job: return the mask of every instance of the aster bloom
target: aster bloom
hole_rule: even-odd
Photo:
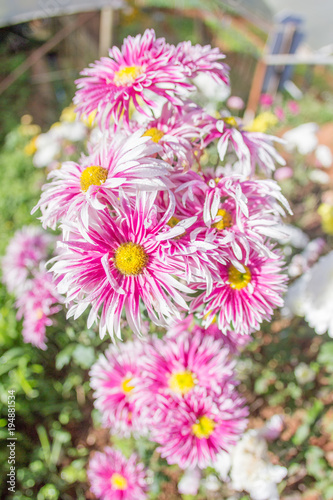
[[[203,323],[208,326],[213,320],[216,314],[218,328],[225,334],[231,329],[240,334],[248,335],[259,328],[263,320],[270,320],[274,309],[283,305],[282,295],[286,288],[286,276],[282,271],[284,263],[279,254],[275,254],[275,258],[264,256],[251,249],[247,264],[236,268],[233,262],[225,266],[220,266],[220,281],[213,284],[213,292],[207,296],[203,293],[192,300],[191,307],[192,312],[203,305],[203,310],[201,314],[204,318]]]
[[[159,154],[161,158],[170,164],[183,170],[187,170],[193,166],[199,153],[202,133],[200,126],[202,119],[202,110],[193,104],[188,104],[182,107],[174,107],[167,103],[162,108],[161,116],[144,124],[145,130],[143,135],[149,137],[153,142],[158,143],[161,148]],[[129,127],[129,132],[137,129],[140,125],[134,122],[130,122]]]
[[[15,293],[18,297],[29,285],[29,279],[33,271],[39,267],[40,262],[46,260],[49,252],[50,246],[54,241],[54,237],[48,234],[37,226],[25,226],[17,231],[7,247],[6,253],[2,260],[2,267],[3,275],[2,280],[10,293]]]
[[[57,222],[64,217],[70,220],[76,219],[78,215],[87,223],[89,206],[96,210],[104,210],[107,203],[114,204],[119,196],[119,187],[123,188],[134,193],[136,189],[164,189],[169,166],[161,160],[152,157],[160,148],[151,142],[138,131],[129,138],[120,133],[110,137],[106,135],[99,147],[96,147],[88,157],[82,157],[79,163],[65,161],[60,169],[52,171],[48,177],[50,182],[44,185],[41,199],[32,212],[33,213],[39,208],[41,209],[43,226],[55,229]]]
[[[289,204],[281,192],[280,188],[274,180],[248,180],[239,175],[233,175],[225,176],[220,168],[215,171],[207,169],[204,177],[208,184],[209,188],[206,192],[203,210],[203,219],[207,225],[216,229],[222,245],[227,244],[231,246],[236,259],[240,260],[245,257],[246,263],[251,246],[264,254],[269,255],[269,248],[266,243],[266,237],[280,238],[282,234],[280,225],[281,215],[285,215],[285,209],[290,212]]]
[[[22,334],[25,343],[30,343],[44,351],[47,347],[45,342],[46,338],[46,328],[54,324],[51,317],[61,310],[61,304],[64,300],[57,292],[55,284],[52,280],[52,275],[45,271],[35,272],[35,277],[31,279],[29,288],[22,293],[15,304],[18,309],[17,318],[20,319],[23,317],[23,325]]]
[[[285,161],[273,146],[273,141],[284,143],[285,141],[274,136],[259,132],[251,132],[243,129],[238,121],[233,117],[225,117],[224,119],[215,121],[215,126],[212,122],[211,130],[206,139],[204,144],[208,145],[214,139],[219,138],[217,146],[218,151],[221,161],[225,160],[226,155],[229,150],[233,150],[239,162],[242,169],[242,173],[246,176],[254,175],[256,164],[265,174],[270,175],[275,169],[275,162],[281,165],[285,165]]]
[[[204,390],[192,392],[184,396],[178,405],[166,408],[165,417],[152,431],[153,439],[160,445],[157,449],[169,464],[177,464],[183,469],[196,467],[205,468],[213,463],[217,454],[222,450],[228,451],[231,445],[235,443],[247,424],[246,418],[248,413],[247,408],[243,406],[245,401],[236,393],[234,386],[225,386],[223,393],[219,396],[209,394]]]
[[[215,81],[219,83],[223,82],[224,84],[229,85],[229,79],[228,75],[229,71],[229,67],[225,64],[221,62],[226,56],[220,52],[218,48],[211,48],[211,45],[202,46],[198,44],[193,46],[189,40],[178,44],[176,48],[176,59],[178,63],[183,69],[188,78],[193,79],[201,73],[205,73],[212,77]]]
[[[143,464],[137,461],[137,457],[134,453],[127,459],[120,451],[107,447],[101,452],[96,452],[90,460],[87,473],[91,486],[91,490],[94,495],[101,500],[143,500],[147,498],[146,494],[147,490],[146,471]]]
[[[145,355],[142,360],[142,373],[138,385],[137,397],[140,402],[139,406],[149,409],[151,415],[156,417],[156,399],[159,395],[170,397],[168,404],[172,405],[174,399],[176,405],[183,396],[191,393],[199,388],[203,388],[220,394],[226,383],[232,383],[234,363],[228,359],[229,351],[223,347],[221,342],[199,332],[193,335],[188,332],[176,337],[166,337],[165,340],[156,338],[149,344],[145,346]]]
[[[212,320],[212,321],[207,328],[201,326],[197,323],[193,314],[188,314],[187,316],[180,320],[172,322],[168,329],[167,336],[173,337],[177,337],[184,334],[185,332],[189,332],[193,335],[201,334],[203,336],[209,336],[222,343],[224,347],[228,349],[230,353],[237,354],[241,348],[247,345],[252,340],[250,335],[240,335],[238,332],[231,330],[224,334],[218,328],[215,315]]]
[[[104,354],[100,356],[98,360],[91,369],[90,374],[90,385],[94,390],[95,406],[101,413],[103,426],[110,428],[112,433],[128,436],[131,432],[143,433],[143,423],[140,419],[140,409],[133,398],[133,394],[135,391],[135,384],[133,380],[140,374],[141,357],[143,353],[143,346],[140,341],[128,342],[115,346],[110,346]]]
[[[130,101],[140,113],[147,114],[140,103],[141,102],[150,108],[155,106],[153,98],[154,94],[163,98],[175,105],[182,105],[181,97],[186,90],[191,90],[193,87],[187,83],[183,68],[177,62],[175,58],[175,47],[166,43],[164,38],[156,38],[153,29],[147,29],[144,34],[126,38],[120,51],[117,47],[112,47],[109,51],[109,57],[104,57],[80,73],[85,76],[75,82],[78,87],[74,100],[78,113],[87,115],[97,110],[96,118],[107,127],[111,117],[118,123],[123,114],[125,121],[128,121]]]
[[[71,239],[63,243],[64,252],[56,258],[52,270],[60,278],[59,291],[67,294],[67,302],[74,302],[67,315],[77,318],[90,305],[92,306],[88,319],[88,328],[97,320],[99,309],[102,309],[100,321],[100,334],[102,338],[108,329],[112,337],[116,334],[120,339],[120,320],[122,311],[125,311],[127,321],[130,327],[136,334],[140,335],[142,321],[140,309],[140,298],[152,321],[159,325],[165,325],[166,319],[172,317],[179,317],[179,310],[187,310],[186,295],[191,290],[175,278],[184,276],[183,264],[173,260],[163,250],[168,248],[167,240],[179,234],[179,227],[170,228],[166,223],[172,215],[172,206],[164,215],[162,219],[157,219],[155,201],[156,193],[137,192],[135,209],[131,206],[130,201],[122,194],[117,210],[119,216],[113,217],[107,212],[100,211],[92,214],[87,229],[66,223],[66,228],[71,234]]]

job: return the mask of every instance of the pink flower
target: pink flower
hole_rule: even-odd
[[[264,172],[268,174],[275,170],[275,162],[284,165],[286,161],[278,153],[274,147],[272,142],[284,142],[283,140],[274,136],[258,132],[252,132],[244,130],[239,126],[233,117],[228,117],[217,121],[215,130],[212,130],[206,139],[206,144],[218,137],[220,137],[217,145],[218,151],[221,161],[223,161],[229,149],[233,150],[237,157],[243,174],[247,176],[254,174],[256,165]]]
[[[100,334],[102,338],[108,330],[112,336],[116,334],[120,339],[120,317],[124,309],[127,321],[134,332],[140,335],[141,325],[140,298],[146,308],[149,316],[155,324],[164,325],[167,318],[180,316],[179,309],[187,310],[186,293],[191,290],[175,278],[184,276],[184,264],[169,257],[167,252],[169,239],[183,232],[183,229],[168,227],[167,222],[173,214],[172,205],[158,221],[155,201],[156,193],[149,194],[138,192],[133,208],[129,200],[122,193],[116,212],[117,217],[113,217],[107,212],[98,211],[91,216],[87,229],[79,228],[75,225],[66,224],[66,228],[70,233],[70,240],[63,243],[64,251],[56,260],[52,270],[60,279],[59,290],[67,295],[67,300],[74,304],[70,309],[68,315],[77,318],[87,307],[91,306],[88,322],[88,328],[97,320],[100,307],[102,309],[100,323]]]
[[[146,494],[147,490],[146,471],[143,464],[138,462],[135,454],[132,454],[128,460],[120,451],[107,447],[101,452],[96,452],[90,460],[87,473],[91,486],[91,490],[96,497],[101,500],[143,500],[147,498]]]
[[[278,168],[275,172],[274,175],[275,180],[280,181],[293,177],[293,169],[290,167],[285,166],[285,167]]]
[[[136,388],[134,379],[141,374],[140,364],[143,351],[143,344],[139,341],[128,341],[124,344],[112,345],[106,350],[105,355],[101,355],[90,371],[90,385],[94,390],[95,406],[101,413],[103,426],[110,427],[112,434],[128,435],[132,432],[139,433],[144,433],[143,423],[140,419],[140,409],[133,398]]]
[[[171,165],[182,170],[187,170],[193,166],[200,151],[200,143],[202,132],[200,125],[202,121],[202,110],[193,104],[188,104],[182,107],[173,107],[167,102],[163,107],[160,118],[148,121],[144,126],[146,130],[143,135],[151,138],[152,141],[158,144],[161,148],[159,152],[160,157]],[[130,122],[128,132],[131,134],[141,126],[135,122]]]
[[[214,48],[212,49],[210,45],[202,46],[198,44],[193,46],[189,40],[178,44],[176,48],[176,59],[178,63],[183,69],[187,77],[192,79],[201,73],[205,73],[212,77],[218,83],[222,82],[227,85],[229,85],[229,76],[228,78],[229,67],[225,64],[221,63],[220,60],[225,58],[225,55],[220,52],[218,48]]]
[[[242,98],[237,96],[230,96],[227,101],[227,106],[231,109],[238,110],[242,110],[244,107],[244,102]]]
[[[55,229],[57,222],[64,218],[73,220],[78,217],[87,223],[89,206],[96,210],[103,210],[108,203],[114,204],[119,196],[119,188],[122,187],[135,195],[136,189],[150,190],[159,188],[164,190],[169,167],[166,163],[153,157],[160,148],[146,137],[141,137],[143,133],[139,131],[128,137],[119,133],[111,137],[106,135],[101,145],[93,150],[90,156],[81,158],[80,163],[65,161],[60,169],[52,171],[48,177],[51,181],[44,186],[41,198],[32,213],[41,208],[43,226]]]
[[[205,198],[203,210],[203,219],[208,226],[214,228],[222,248],[226,246],[231,247],[236,259],[241,260],[245,257],[246,264],[251,247],[269,256],[269,248],[266,243],[267,236],[277,238],[282,235],[279,226],[281,215],[285,215],[284,208],[290,211],[287,200],[283,196],[277,183],[271,180],[248,180],[239,175],[231,175],[227,176],[223,174],[223,169],[218,169],[214,171],[207,169],[204,177],[209,186],[205,194]]]
[[[269,94],[262,94],[260,97],[260,105],[264,108],[269,108],[272,106],[273,102],[273,96]]]
[[[52,280],[52,275],[45,271],[35,272],[35,277],[30,281],[28,289],[23,292],[16,302],[16,306],[18,309],[17,318],[20,319],[23,317],[23,325],[22,334],[25,343],[30,343],[43,350],[47,348],[45,343],[46,335],[46,327],[53,325],[53,321],[50,316],[54,315],[62,309],[59,303],[63,302],[62,297],[57,293],[55,284]]]
[[[241,348],[247,345],[252,339],[250,335],[239,335],[236,331],[230,330],[224,335],[219,329],[216,323],[216,319],[206,328],[202,327],[196,323],[193,314],[188,314],[185,318],[172,323],[167,332],[167,336],[173,337],[177,337],[184,334],[185,332],[189,332],[193,335],[199,333],[202,335],[209,336],[223,344],[223,347],[227,348],[232,354],[237,354]]]
[[[168,397],[170,406],[179,404],[183,397],[201,388],[220,394],[226,384],[235,384],[233,377],[234,363],[228,359],[229,351],[223,347],[221,342],[208,335],[204,335],[201,330],[193,334],[185,331],[181,335],[162,339],[154,338],[152,342],[145,346],[145,355],[142,360],[142,373],[138,383],[136,395],[139,407],[145,408],[152,418],[158,414],[158,396]]]
[[[207,296],[203,293],[192,301],[190,310],[194,311],[200,306],[204,307],[201,316],[205,317],[204,324],[209,325],[216,315],[218,327],[225,335],[232,328],[236,333],[248,335],[259,328],[262,321],[270,319],[273,313],[273,308],[283,306],[282,295],[286,288],[286,275],[282,273],[283,261],[277,253],[274,258],[261,255],[251,249],[247,265],[242,266],[231,264],[220,267],[220,281],[213,284],[213,292]]]
[[[290,112],[294,115],[295,115],[299,114],[300,110],[299,102],[291,100],[287,102],[287,105]]]
[[[2,260],[3,282],[6,286],[9,292],[14,293],[18,296],[29,286],[29,280],[33,271],[38,269],[41,261],[45,261],[47,259],[50,246],[54,241],[54,237],[48,234],[37,226],[25,226],[17,231],[7,247],[6,253]]]
[[[203,468],[212,465],[218,453],[223,450],[228,451],[245,429],[247,424],[246,419],[248,412],[243,399],[237,395],[234,387],[225,386],[220,396],[212,395],[203,390],[190,393],[184,396],[178,404],[170,407],[166,406],[164,417],[152,431],[153,439],[160,445],[157,449],[169,464],[177,464],[183,469],[196,467]]]
[[[175,47],[166,43],[163,37],[156,39],[154,29],[144,31],[144,34],[126,38],[120,51],[117,47],[110,48],[109,57],[103,57],[81,73],[86,78],[81,78],[76,81],[78,88],[74,100],[78,113],[88,115],[93,111],[97,111],[97,119],[107,127],[112,116],[117,124],[122,116],[128,123],[130,102],[132,102],[139,112],[146,114],[139,101],[139,100],[149,107],[155,107],[154,97],[148,94],[148,92],[164,98],[175,105],[183,105],[179,97],[186,90],[193,87],[187,83],[183,68],[177,62],[175,56]]]
[[[285,114],[283,108],[277,106],[274,110],[274,114],[275,114],[279,121],[283,121],[285,118]]]

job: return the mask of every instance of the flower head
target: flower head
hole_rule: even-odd
[[[137,195],[134,208],[129,199],[122,194],[114,217],[107,212],[98,211],[90,219],[87,229],[67,224],[72,239],[63,243],[64,251],[56,260],[52,269],[60,279],[59,290],[67,294],[68,302],[74,303],[69,312],[69,316],[73,315],[77,317],[90,305],[92,306],[88,319],[88,325],[92,325],[97,319],[101,307],[100,333],[103,337],[107,331],[120,337],[120,319],[123,309],[129,325],[136,334],[140,335],[142,321],[139,302],[142,301],[152,321],[163,326],[167,318],[174,316],[179,317],[179,309],[188,309],[185,294],[191,290],[175,278],[184,276],[184,264],[180,261],[176,261],[168,256],[168,239],[178,234],[178,229],[169,227],[166,223],[172,215],[172,207],[159,219],[155,203],[156,193],[148,194],[140,191]]]
[[[40,208],[42,212],[42,220],[44,227],[49,226],[54,229],[58,221],[64,218],[72,221],[78,217],[87,223],[89,207],[98,210],[103,210],[108,203],[114,204],[119,196],[119,188],[121,187],[135,194],[136,189],[143,189],[148,190],[160,188],[165,189],[165,177],[168,173],[168,165],[162,161],[153,157],[159,148],[156,144],[152,144],[148,138],[141,137],[142,133],[136,132],[130,138],[120,133],[113,136],[106,135],[100,145],[94,149],[88,157],[82,157],[79,163],[71,162],[64,162],[60,169],[52,171],[49,175],[50,182],[43,187],[43,191],[40,201],[33,210],[33,212]]]
[[[3,281],[9,292],[14,293],[18,296],[26,289],[29,288],[29,280],[33,271],[38,269],[41,261],[45,261],[47,259],[50,246],[54,240],[54,237],[48,234],[37,226],[26,226],[17,231],[7,247],[6,253],[2,260]]]
[[[18,310],[17,316],[20,320],[23,316],[23,325],[22,334],[25,343],[30,343],[39,348],[44,350],[47,348],[45,343],[46,337],[46,328],[53,324],[52,316],[61,310],[61,305],[63,298],[57,293],[55,284],[52,280],[52,275],[45,271],[34,272],[35,276],[29,281],[29,288],[22,292],[16,303]]]
[[[138,111],[146,113],[139,102],[149,107],[155,107],[153,96],[160,96],[175,105],[183,104],[179,97],[185,90],[193,88],[186,81],[183,68],[177,62],[175,58],[175,47],[167,44],[163,38],[156,38],[154,30],[145,30],[144,35],[130,36],[126,38],[120,51],[117,47],[110,48],[109,57],[103,57],[81,73],[84,77],[76,81],[78,88],[74,100],[78,113],[88,115],[93,111],[97,111],[96,118],[107,126],[111,117],[118,123],[123,115],[126,122],[128,121],[130,104],[132,101]]]
[[[285,290],[286,275],[282,273],[283,261],[277,253],[274,258],[263,256],[251,249],[247,264],[240,267],[231,263],[225,266],[220,266],[220,281],[213,284],[213,292],[208,296],[204,294],[194,299],[191,305],[193,311],[201,304],[204,308],[201,314],[204,318],[204,324],[209,325],[216,315],[218,328],[225,334],[232,329],[239,334],[249,335],[254,331],[259,329],[261,323],[264,319],[269,320],[273,313],[273,309],[283,305],[282,295]]]
[[[140,375],[141,358],[143,351],[142,343],[138,341],[127,341],[126,343],[115,346],[110,346],[104,354],[100,356],[98,360],[93,366],[90,373],[91,380],[90,381],[91,387],[95,390],[94,394],[95,400],[95,406],[101,413],[103,425],[110,428],[112,433],[127,435],[132,432],[143,433],[143,426],[140,420],[140,409],[133,398],[133,394],[136,388],[133,379]]]
[[[101,452],[96,452],[90,460],[87,473],[91,486],[91,491],[101,500],[143,500],[147,498],[146,491],[147,491],[146,472],[142,463],[137,462],[137,457],[133,454],[127,460],[120,451],[107,447]]]
[[[154,440],[160,444],[158,450],[163,458],[167,460],[169,464],[177,464],[182,468],[192,468],[197,467],[204,468],[212,464],[219,451],[224,450],[228,451],[231,445],[235,443],[246,426],[247,409],[243,406],[244,400],[237,395],[234,387],[226,386],[221,395],[215,397],[203,390],[194,392],[184,395],[182,400],[178,404],[165,409],[165,418],[161,420],[158,426],[154,427],[152,432]]]
[[[149,344],[145,346],[145,355],[142,360],[142,374],[138,386],[137,397],[140,401],[141,406],[149,409],[151,416],[156,414],[156,398],[160,395],[168,398],[171,406],[173,400],[177,401],[201,387],[220,394],[226,383],[233,384],[233,372],[234,364],[228,358],[229,353],[228,349],[224,348],[221,342],[199,331],[195,335],[185,331],[177,337],[167,337],[163,339],[155,339]]]

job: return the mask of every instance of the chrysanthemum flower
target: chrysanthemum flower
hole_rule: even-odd
[[[204,336],[200,331],[193,335],[188,332],[176,337],[166,337],[162,339],[155,338],[151,343],[145,346],[145,355],[142,360],[142,373],[138,383],[137,397],[140,402],[139,406],[149,409],[152,417],[156,410],[156,397],[160,395],[170,397],[170,405],[174,399],[177,405],[179,399],[199,388],[205,388],[209,391],[213,391],[220,394],[225,384],[232,382],[234,363],[228,359],[229,351],[223,347],[222,343],[208,335]]]
[[[132,380],[140,375],[141,371],[140,369],[141,359],[143,352],[142,342],[136,341],[127,341],[126,343],[115,346],[110,346],[105,353],[105,355],[101,355],[90,371],[90,383],[92,388],[95,389],[94,395],[95,399],[95,407],[100,411],[103,425],[110,428],[112,433],[127,435],[132,432],[143,433],[143,423],[140,419],[140,409],[133,399],[133,394],[135,391],[135,384]]]
[[[183,105],[179,97],[185,90],[193,88],[187,82],[182,66],[178,65],[175,56],[175,47],[166,43],[164,38],[156,38],[154,29],[144,31],[144,35],[130,36],[125,39],[120,52],[119,47],[112,47],[109,51],[109,57],[103,57],[81,73],[84,77],[76,81],[78,88],[74,100],[78,113],[88,115],[92,112],[97,110],[96,118],[107,126],[111,117],[117,122],[124,116],[125,121],[128,121],[130,101],[132,101],[136,109],[145,114],[145,110],[140,106],[140,101],[149,107],[156,107],[152,95],[160,96],[175,105]]]
[[[164,326],[167,318],[180,316],[179,310],[187,309],[186,294],[191,290],[175,278],[184,276],[184,267],[182,262],[173,261],[164,250],[168,249],[167,240],[179,234],[179,227],[170,228],[166,223],[172,215],[172,207],[165,213],[163,218],[158,221],[155,202],[156,193],[137,192],[135,209],[123,194],[118,209],[118,217],[112,217],[109,213],[100,211],[93,214],[86,230],[67,223],[66,227],[71,234],[71,240],[64,243],[64,252],[57,258],[52,270],[60,278],[59,291],[67,294],[68,302],[74,302],[67,315],[77,318],[90,305],[92,306],[88,319],[89,328],[97,319],[101,307],[100,332],[102,338],[107,331],[120,337],[120,320],[123,309],[130,327],[139,336],[142,322],[140,307],[140,298],[146,308],[149,316],[154,323]]]
[[[251,249],[247,264],[237,268],[231,263],[225,266],[220,266],[220,282],[214,283],[212,292],[208,295],[202,294],[194,299],[191,304],[192,312],[199,306],[205,307],[200,315],[205,318],[204,323],[208,326],[213,320],[216,314],[218,328],[226,335],[231,328],[237,333],[247,335],[258,329],[262,321],[270,319],[275,308],[283,305],[282,295],[286,288],[286,275],[282,273],[283,261],[277,253],[274,259],[258,253]]]
[[[34,278],[30,280],[29,288],[23,292],[16,302],[16,306],[18,309],[17,318],[20,319],[23,317],[23,326],[22,333],[24,342],[32,344],[41,349],[45,350],[47,347],[45,342],[46,338],[46,327],[51,326],[53,323],[51,316],[55,314],[61,310],[61,304],[64,300],[57,292],[55,284],[52,280],[52,275],[45,271],[35,272]]]
[[[213,463],[216,456],[221,450],[228,451],[231,445],[235,443],[245,428],[247,423],[246,419],[248,412],[243,399],[237,395],[234,387],[226,387],[220,396],[213,396],[204,390],[189,393],[176,405],[165,410],[165,418],[161,420],[157,426],[153,427],[152,434],[154,440],[161,446],[157,449],[169,464],[177,464],[182,468],[192,468],[196,467],[205,468]]]
[[[96,452],[90,460],[87,473],[91,486],[91,490],[98,499],[103,500],[143,500],[147,498],[146,492],[148,488],[146,478],[146,471],[143,464],[137,461],[137,455],[133,454],[127,459],[120,451],[107,447],[101,452]]]
[[[227,117],[221,120],[217,120],[210,133],[207,137],[205,143],[208,144],[214,139],[219,138],[217,147],[221,161],[224,160],[228,149],[232,149],[235,153],[242,169],[242,173],[247,176],[251,175],[255,172],[256,164],[264,172],[269,175],[275,170],[275,162],[281,165],[285,165],[285,161],[273,146],[273,142],[284,142],[283,140],[271,135],[268,135],[263,133],[246,131],[239,125],[234,117]]]
[[[9,292],[14,293],[18,296],[29,286],[28,279],[33,271],[38,269],[41,261],[45,261],[47,259],[50,246],[54,241],[54,237],[48,234],[37,226],[26,226],[17,231],[7,247],[6,253],[2,260],[2,267],[3,275],[2,280]]]
[[[143,135],[150,137],[153,142],[158,143],[161,148],[159,154],[161,158],[170,164],[183,170],[187,170],[195,164],[196,158],[200,149],[200,143],[202,132],[200,127],[202,115],[202,110],[194,105],[187,104],[182,107],[174,107],[167,103],[163,106],[161,116],[144,124],[145,131]],[[129,127],[129,133],[143,126],[134,122],[130,122]]]
[[[55,229],[57,222],[64,217],[72,221],[79,216],[87,223],[89,206],[99,211],[104,209],[107,203],[115,203],[119,195],[119,186],[135,193],[136,188],[148,190],[165,188],[165,178],[168,174],[169,166],[163,161],[153,157],[160,148],[146,137],[141,137],[143,133],[138,131],[130,137],[119,133],[111,137],[106,136],[100,145],[87,157],[82,157],[80,163],[70,162],[64,162],[59,170],[52,171],[49,175],[50,182],[44,185],[41,198],[32,213],[41,208],[43,226]]]
[[[213,339],[217,340],[223,344],[223,347],[227,348],[231,353],[236,354],[240,349],[248,344],[252,340],[250,335],[240,335],[235,331],[231,330],[224,334],[218,329],[216,317],[213,317],[212,321],[207,328],[202,327],[196,322],[193,314],[188,314],[187,316],[170,324],[166,335],[172,337],[177,337],[184,334],[186,332],[190,332],[192,336],[199,334],[212,337]]]
[[[238,175],[226,176],[221,173],[222,169],[213,170],[207,169],[204,177],[208,184],[209,188],[206,192],[203,210],[203,219],[208,226],[215,228],[222,245],[231,246],[236,259],[240,260],[244,258],[246,263],[251,246],[264,254],[269,255],[269,248],[266,244],[266,237],[281,238],[281,215],[285,215],[285,209],[290,212],[290,208],[277,183],[272,180],[248,180]]]
[[[178,44],[176,48],[176,60],[182,67],[188,77],[192,79],[201,73],[205,73],[212,77],[217,82],[222,82],[227,85],[229,85],[229,79],[228,75],[229,71],[229,67],[225,64],[221,62],[226,56],[220,52],[218,48],[211,48],[211,45],[202,46],[198,44],[193,46],[189,40]]]

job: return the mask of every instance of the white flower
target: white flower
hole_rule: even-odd
[[[303,385],[309,382],[312,382],[316,377],[316,373],[306,364],[302,362],[295,368],[295,376],[297,380],[297,382],[301,385]]]
[[[232,461],[231,478],[233,488],[239,491],[247,491],[253,500],[279,500],[279,496],[277,486],[287,474],[287,468],[271,464],[268,459],[267,446],[266,440],[261,436],[260,431],[254,430],[248,430],[232,451]]]
[[[332,165],[333,159],[332,152],[330,148],[326,145],[321,144],[316,148],[315,155],[316,159],[322,167],[328,168]]]
[[[333,338],[333,250],[325,256],[320,258],[318,262],[302,276],[289,287],[285,300],[285,307],[283,311],[286,314],[291,313],[303,316],[312,328],[320,335],[328,331],[329,336]]]
[[[283,137],[287,142],[286,146],[285,146],[288,151],[292,151],[297,150],[301,155],[306,155],[315,150],[318,143],[316,133],[318,129],[318,125],[315,123],[306,123],[286,132]]]
[[[212,474],[209,474],[203,481],[203,485],[206,490],[209,491],[215,492],[219,490],[221,486],[221,485],[216,476]]]
[[[276,414],[268,420],[263,428],[259,430],[260,435],[268,441],[272,441],[278,438],[283,430],[284,424],[283,416]]]
[[[324,334],[327,330],[331,338],[333,335],[333,255],[333,250],[330,253],[320,259],[310,270],[310,277],[307,284],[306,293],[306,298],[304,307],[305,311],[305,318],[309,325],[314,328],[317,334]]]
[[[184,474],[180,480],[178,484],[178,490],[180,494],[189,495],[196,495],[200,486],[201,472],[199,468],[193,469],[187,469]]]

